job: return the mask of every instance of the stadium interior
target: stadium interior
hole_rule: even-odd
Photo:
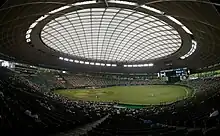
[[[212,0],[3,0],[0,4],[0,135],[6,136],[10,135],[33,136],[177,136],[220,136],[220,104],[220,56],[220,2]]]

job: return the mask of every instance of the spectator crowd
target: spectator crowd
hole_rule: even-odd
[[[30,135],[42,135],[55,134],[63,131],[72,130],[76,128],[96,121],[106,117],[106,119],[101,122],[96,126],[82,134],[85,136],[99,136],[132,135],[139,136],[150,135],[154,136],[161,135],[201,135],[210,136],[219,135],[219,108],[220,96],[219,92],[220,86],[219,78],[209,78],[186,81],[182,81],[176,84],[187,86],[195,90],[195,96],[187,99],[178,101],[174,103],[166,105],[151,106],[141,109],[114,108],[117,103],[79,101],[69,100],[68,98],[55,94],[51,91],[45,91],[42,87],[42,83],[33,82],[30,78],[25,78],[18,75],[12,71],[5,68],[0,68],[0,130],[2,134],[9,135],[13,134]],[[128,84],[132,84],[131,81],[113,81],[101,78],[79,77],[81,76],[72,77],[66,76],[61,79],[67,81],[62,85],[71,85],[72,87],[77,86],[91,86],[98,85],[102,86],[113,85],[117,83]],[[154,81],[141,81],[137,80],[132,82],[136,84],[155,84],[164,83],[161,81],[156,82]],[[54,85],[57,81],[54,80]]]

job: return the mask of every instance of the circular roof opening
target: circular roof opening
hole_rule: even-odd
[[[64,14],[56,18],[45,25],[41,32],[41,38],[44,43],[49,47],[56,50],[70,55],[92,60],[101,61],[133,62],[140,61],[157,59],[160,58],[165,57],[174,53],[181,47],[181,38],[178,32],[170,25],[162,20],[151,15],[134,10],[129,9],[108,7],[106,8],[91,8],[74,11]]]

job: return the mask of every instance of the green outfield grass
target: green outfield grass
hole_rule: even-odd
[[[107,102],[118,101],[121,103],[128,104],[141,105],[158,104],[166,102],[170,103],[171,102],[188,97],[192,95],[192,90],[188,88],[183,86],[169,85],[149,85],[145,86],[118,86],[105,88],[95,89],[84,89],[64,90],[58,90],[54,92],[68,97],[72,99],[78,100],[99,101],[103,101]]]

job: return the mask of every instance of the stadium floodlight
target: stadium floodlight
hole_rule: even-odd
[[[182,60],[186,58],[185,56],[181,56],[180,59],[182,59]]]
[[[84,5],[93,4],[97,2],[94,0],[91,1],[88,1],[78,2],[71,5],[76,6]]]
[[[68,60],[71,62],[73,62],[73,60],[71,59]]]
[[[138,64],[138,67],[143,67],[145,65],[143,64]]]
[[[144,67],[148,67],[150,65],[148,64],[143,64]]]
[[[181,26],[183,30],[187,33],[191,35],[193,34],[189,29],[178,20],[175,18],[171,16],[167,15],[166,17],[175,23]]]
[[[42,16],[35,21],[38,22],[39,22],[43,20],[49,16],[50,15],[44,15]]]
[[[63,6],[57,9],[50,11],[49,14],[53,14],[61,11],[67,9],[71,7],[70,5],[65,5],[67,6]]]
[[[128,65],[123,65],[124,67],[128,67]]]
[[[138,67],[138,65],[136,64],[134,64],[133,67]]]
[[[61,60],[65,59],[63,57],[59,57],[60,61]]]
[[[74,60],[75,63],[79,63],[79,60]]]
[[[39,22],[34,22],[34,24],[33,22],[29,28],[31,29],[35,27],[38,23]]]
[[[126,65],[129,67],[133,67],[133,65]]]
[[[27,34],[26,37],[26,39],[29,39],[30,38],[30,34]]]
[[[192,40],[192,46],[189,52],[188,52],[184,55],[180,57],[180,59],[184,59],[192,55],[195,51],[197,47],[197,42],[194,40]]]
[[[148,5],[142,5],[141,7],[148,10],[152,11],[159,14],[164,14],[164,12],[152,7],[146,6]]]
[[[107,2],[112,3],[121,4],[125,5],[129,5],[133,6],[138,5],[136,3],[132,2],[125,1],[117,0],[110,0]]]
[[[32,41],[30,39],[26,39],[26,42],[29,43]]]
[[[192,40],[192,46],[194,50],[197,48],[197,42],[194,40]]]
[[[85,62],[85,64],[89,64],[89,62]]]
[[[107,67],[108,65],[108,67],[112,65],[110,64],[106,64]]]
[[[95,63],[94,62],[90,62],[90,65],[95,65]]]
[[[84,61],[79,61],[80,64],[84,64]]]
[[[95,63],[95,65],[100,66],[100,63]]]
[[[65,61],[69,61],[69,59],[67,58],[62,59]]]
[[[192,33],[186,26],[182,26],[182,29],[187,33],[191,35],[192,35]]]
[[[105,66],[105,64],[104,63],[100,63],[101,66]]]
[[[30,34],[32,31],[32,29],[28,29],[28,32],[27,30],[26,34]]]
[[[110,65],[113,67],[114,67],[118,66],[115,64]]]
[[[32,66],[29,67],[33,68],[37,68],[38,67]]]
[[[148,66],[151,67],[155,65],[153,63],[149,63]]]
[[[173,17],[168,15],[166,17],[168,18],[172,21],[181,26],[183,26],[183,24],[179,21]]]

